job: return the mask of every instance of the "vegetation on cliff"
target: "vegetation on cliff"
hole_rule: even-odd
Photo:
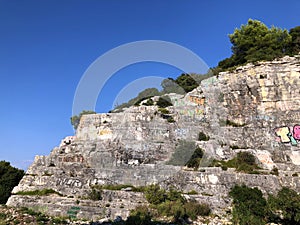
[[[225,59],[219,62],[215,72],[219,72],[229,68],[245,64],[247,63],[260,61],[264,60],[268,61],[288,55],[294,55],[299,53],[300,49],[300,26],[293,28],[288,32],[286,29],[282,29],[277,27],[273,27],[269,28],[263,23],[257,20],[249,19],[247,24],[235,29],[233,33],[229,35],[230,42],[232,43],[232,53],[231,57]]]
[[[201,81],[210,77],[216,75],[220,72],[248,63],[254,63],[258,61],[268,61],[288,55],[294,55],[300,53],[300,26],[293,28],[288,31],[284,29],[273,26],[269,28],[261,21],[249,19],[247,24],[235,29],[233,33],[228,35],[232,46],[232,54],[230,57],[220,61],[216,67],[209,70],[206,74],[188,73],[183,73],[175,79],[171,78],[164,79],[161,84],[162,91],[159,91],[155,88],[149,88],[139,93],[137,97],[133,98],[129,102],[119,105],[114,109],[121,109],[125,107],[129,107],[140,102],[140,101],[153,96],[157,96],[170,93],[184,94],[191,91],[199,85]]]
[[[267,199],[263,196],[261,191],[257,188],[251,188],[244,185],[236,185],[230,190],[230,195],[233,199],[233,209],[232,213],[233,219],[232,218],[233,224],[246,225],[262,225],[268,223],[274,223],[286,225],[295,224],[300,224],[300,195],[296,192],[284,186],[276,195],[269,195]]]
[[[182,195],[182,194],[174,189],[166,190],[162,189],[157,185],[151,185],[146,187],[144,191],[145,196],[150,205],[152,209],[152,216],[160,217],[165,216],[173,218],[173,221],[177,221],[181,219],[185,220],[188,218],[195,220],[199,216],[208,216],[210,213],[210,209],[208,205],[203,203],[199,203],[195,201],[187,201]]]
[[[11,194],[12,189],[16,186],[17,186],[19,182],[22,178],[24,175],[24,171],[16,168],[12,167],[9,162],[1,161],[0,162],[0,204],[5,204]]]
[[[73,126],[75,130],[76,130],[79,124],[80,120],[83,115],[90,114],[95,114],[96,112],[88,110],[83,110],[79,115],[75,115],[70,118],[72,126]]]

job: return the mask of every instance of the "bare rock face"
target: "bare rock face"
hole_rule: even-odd
[[[165,110],[160,110],[156,105],[150,106],[143,105],[129,108],[120,113],[112,113],[83,115],[75,136],[63,138],[59,147],[54,148],[48,156],[37,156],[18,186],[14,188],[13,194],[6,204],[13,206],[26,206],[55,215],[74,215],[78,218],[96,219],[122,217],[128,216],[129,210],[139,205],[147,203],[142,193],[134,192],[130,189],[115,191],[104,190],[101,201],[92,201],[87,198],[93,185],[104,185],[129,184],[136,187],[157,183],[166,188],[173,186],[185,193],[195,190],[197,195],[186,195],[186,197],[209,203],[215,213],[223,213],[230,204],[228,193],[232,186],[244,183],[249,186],[258,187],[265,193],[274,193],[284,185],[300,191],[300,180],[296,175],[300,168],[300,56],[284,58],[270,62],[260,62],[255,65],[250,64],[238,68],[231,72],[224,72],[203,81],[198,88],[185,95],[168,94],[173,104]],[[261,167],[265,169],[264,174],[250,174],[238,173],[233,169],[223,170],[219,168],[210,167],[212,159],[225,160],[233,158],[240,151],[247,151],[252,153]],[[205,152],[199,171],[192,171],[183,167],[194,151],[182,143],[191,143],[202,148]],[[18,192],[52,189],[61,194],[48,196],[16,195]],[[209,136],[209,140],[198,140],[199,131]],[[275,167],[279,169],[279,176],[267,174]]]

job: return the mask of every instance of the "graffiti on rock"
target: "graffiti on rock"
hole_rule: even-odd
[[[84,157],[81,155],[71,155],[73,156],[69,156],[59,157],[59,162],[72,162],[72,163],[76,162],[83,163],[84,161]]]
[[[189,101],[195,104],[200,105],[204,105],[205,103],[205,97],[191,96],[189,96]]]
[[[76,219],[77,217],[78,212],[80,211],[80,207],[77,207],[73,206],[67,211],[67,215],[71,218]]]
[[[298,124],[291,127],[286,127],[288,126],[282,127],[280,127],[275,129],[275,133],[278,138],[278,141],[282,143],[290,143],[294,146],[296,146],[300,141],[300,125]]]
[[[83,184],[82,183],[80,180],[76,179],[75,179],[59,178],[57,181],[57,185],[60,186],[67,186],[75,188],[81,188]]]

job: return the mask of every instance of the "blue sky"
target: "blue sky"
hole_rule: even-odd
[[[227,0],[179,0],[126,0],[28,0],[24,1],[16,0],[0,0],[0,97],[1,103],[0,120],[1,124],[0,135],[1,146],[0,159],[10,161],[13,165],[23,168],[37,155],[47,155],[53,147],[57,146],[62,138],[74,134],[70,121],[73,99],[78,82],[90,64],[100,56],[111,49],[130,42],[144,40],[162,40],[176,43],[190,49],[201,57],[211,67],[215,67],[220,60],[230,56],[231,52],[228,36],[237,27],[246,23],[249,18],[257,19],[269,26],[273,25],[289,29],[300,25],[300,2],[296,0],[267,0],[263,1]],[[140,63],[123,69],[115,74],[107,83],[99,95],[96,108],[96,112],[107,112],[111,107],[116,97],[121,90],[132,81],[145,76],[177,77],[181,72],[177,69],[160,63]]]

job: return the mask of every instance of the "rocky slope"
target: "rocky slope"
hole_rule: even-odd
[[[129,184],[136,187],[157,183],[166,188],[173,186],[185,193],[194,190],[197,194],[184,196],[210,205],[214,213],[223,214],[229,209],[231,201],[227,194],[233,185],[243,183],[252,187],[257,186],[265,193],[274,193],[284,185],[300,191],[300,180],[297,175],[300,170],[300,90],[300,56],[287,57],[271,62],[261,62],[254,65],[249,64],[230,72],[224,72],[201,82],[200,86],[185,96],[170,94],[173,105],[167,108],[169,112],[159,110],[157,106],[139,106],[126,109],[120,113],[113,113],[86,115],[82,117],[75,136],[65,138],[58,147],[54,148],[48,156],[37,156],[18,186],[13,190],[13,194],[7,202],[8,206],[26,206],[52,215],[71,216],[96,220],[105,218],[113,219],[117,216],[127,217],[130,209],[147,203],[142,193],[132,191],[131,187],[120,190],[103,190],[102,200],[94,201],[87,199],[93,185],[104,185]],[[233,169],[223,170],[219,167],[208,167],[213,159],[226,160],[233,158],[240,151],[248,151],[255,155],[257,161],[264,170],[261,174],[248,174],[237,172]],[[189,156],[181,159],[182,166],[193,152],[185,147],[182,143],[194,143],[205,151],[199,170],[193,171],[179,165],[171,165],[174,152],[178,151]],[[43,190],[52,189],[59,193],[48,196],[28,195],[25,191]],[[198,140],[199,131],[211,137],[205,141]],[[279,176],[268,174],[275,167],[279,169]]]

